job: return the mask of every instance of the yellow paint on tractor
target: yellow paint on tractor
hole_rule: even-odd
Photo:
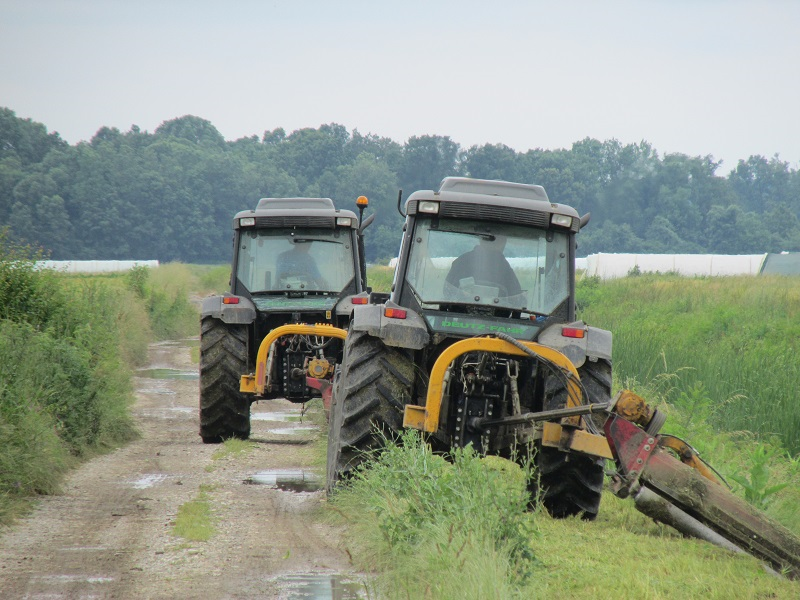
[[[509,355],[528,356],[523,350],[504,340],[490,337],[470,338],[456,342],[443,351],[432,367],[425,406],[406,405],[404,415],[404,426],[432,433],[437,430],[444,389],[444,378],[446,372],[454,360],[464,354],[475,351]],[[570,360],[561,352],[533,342],[519,342],[541,357],[565,369],[573,376],[568,383],[568,394],[567,407],[577,406],[582,403],[582,394],[577,383],[580,379],[576,369]]]
[[[562,427],[559,423],[549,422],[543,424],[542,438],[541,442],[543,446],[558,448],[563,451],[571,451],[583,453],[593,457],[601,457],[607,459],[614,459],[607,440],[604,436],[595,435],[584,430],[571,427]]]
[[[275,341],[284,336],[293,335],[312,335],[324,337],[334,337],[344,340],[347,334],[345,330],[329,324],[289,324],[274,329],[264,338],[259,347],[256,359],[256,374],[243,375],[240,380],[240,392],[263,395],[268,387],[267,380],[266,366],[271,347]]]

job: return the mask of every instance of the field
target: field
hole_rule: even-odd
[[[520,496],[525,474],[506,461],[459,454],[451,465],[432,456],[414,438],[389,452],[359,480],[332,499],[337,515],[350,525],[349,548],[361,569],[377,571],[376,593],[395,598],[509,598],[590,596],[596,598],[741,597],[795,598],[800,592],[795,583],[768,576],[754,559],[729,554],[706,543],[686,539],[638,513],[631,503],[605,492],[597,521],[554,520],[542,512],[525,513]],[[800,534],[800,462],[797,458],[797,401],[793,396],[800,374],[790,358],[796,355],[798,294],[794,281],[780,278],[686,279],[667,275],[628,278],[610,282],[583,280],[578,289],[579,316],[591,324],[614,331],[615,390],[630,387],[669,414],[665,431],[686,438],[722,473],[738,494]],[[386,269],[377,276],[387,281]]]
[[[703,542],[689,540],[637,513],[631,504],[605,492],[598,520],[589,523],[574,519],[556,521],[541,511],[525,511],[524,480],[530,475],[511,463],[463,452],[444,462],[411,433],[401,446],[394,447],[356,482],[323,504],[325,516],[347,530],[341,543],[358,570],[371,575],[370,597],[409,598],[481,598],[572,597],[586,593],[595,598],[748,597],[792,598],[800,596],[798,584],[768,575],[753,558],[731,554]],[[614,389],[633,388],[669,415],[665,430],[687,439],[723,474],[735,492],[800,534],[799,406],[794,391],[800,378],[796,362],[800,292],[793,280],[780,278],[688,279],[664,275],[630,277],[616,281],[581,280],[578,287],[579,316],[592,325],[614,331]],[[2,280],[16,282],[5,286],[0,347],[5,368],[0,387],[0,429],[5,432],[0,497],[0,521],[15,518],[23,498],[57,492],[66,471],[80,461],[121,446],[137,434],[126,415],[130,403],[129,370],[142,362],[142,351],[152,339],[196,336],[198,299],[227,288],[228,268],[170,264],[151,271],[112,276],[72,277],[11,269],[6,262]],[[392,269],[371,267],[368,280],[376,291],[389,291]],[[75,385],[93,380],[92,394],[64,394],[65,384]],[[35,398],[42,408],[31,410],[16,398]],[[96,410],[94,420],[67,417]],[[53,365],[46,378],[37,367],[45,361]],[[86,431],[85,422],[103,425]]]

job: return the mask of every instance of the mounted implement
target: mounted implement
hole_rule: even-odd
[[[554,517],[578,516],[590,520],[597,516],[608,460],[618,464],[611,488],[620,497],[633,497],[639,510],[686,533],[755,555],[793,577],[800,567],[800,544],[793,535],[736,499],[685,442],[659,434],[665,417],[629,391],[611,399],[612,334],[575,319],[575,236],[590,220],[570,207],[550,202],[541,186],[447,177],[438,191],[417,191],[407,199],[402,241],[391,296],[385,303],[354,307],[342,359],[335,372],[329,425],[327,483],[329,492],[388,437],[408,426],[422,431],[435,451],[471,445],[479,452],[525,462],[532,456],[538,475],[528,484],[532,502],[540,501]]]
[[[358,199],[359,217],[349,210],[337,210],[329,198],[263,198],[254,210],[241,211],[233,219],[234,246],[230,292],[203,300],[201,320],[200,395],[200,435],[204,443],[217,443],[229,437],[248,438],[250,433],[250,405],[255,400],[282,397],[298,404],[319,396],[328,404],[335,365],[340,361],[342,346],[354,301],[367,303],[366,272],[362,234],[372,219],[360,220],[368,200],[363,196]]]

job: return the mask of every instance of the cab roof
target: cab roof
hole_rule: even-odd
[[[255,209],[241,211],[234,216],[234,228],[238,228],[239,219],[245,217],[256,217],[256,227],[310,226],[315,227],[334,227],[337,217],[351,218],[351,228],[358,228],[358,218],[353,211],[335,208],[333,201],[329,198],[316,198],[295,197],[291,198],[263,198],[259,200]]]
[[[488,180],[459,177],[447,177],[442,182],[438,191],[428,190],[417,191],[410,195],[406,202],[406,214],[416,214],[419,201],[432,201],[441,203],[440,216],[455,218],[471,218],[517,223],[540,227],[549,227],[551,215],[556,214],[572,217],[571,231],[578,231],[580,227],[580,219],[576,210],[570,206],[551,202],[542,186],[495,180]]]

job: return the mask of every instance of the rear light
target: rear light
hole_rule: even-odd
[[[233,296],[229,296],[231,297],[224,297],[222,301],[224,305],[225,304],[238,304],[241,298]]]
[[[579,328],[563,327],[562,330],[562,336],[572,338],[584,338],[586,333],[584,329]]]
[[[368,304],[368,297],[353,297],[351,300],[352,304],[357,305],[364,305]]]
[[[407,316],[407,311],[403,309],[386,307],[384,311],[384,316],[390,318],[405,319]]]

